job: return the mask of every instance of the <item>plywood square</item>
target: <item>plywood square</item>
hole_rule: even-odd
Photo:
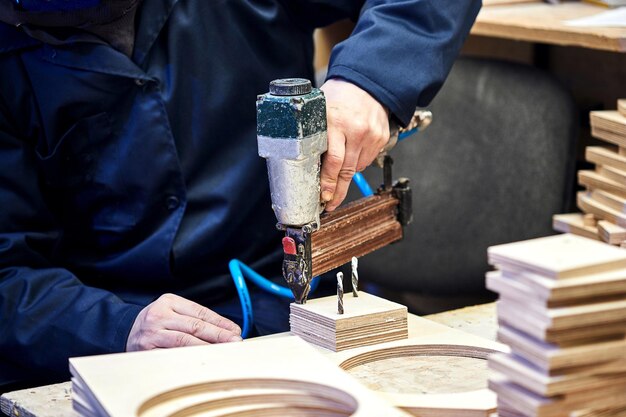
[[[602,297],[602,296],[609,297],[622,294],[626,299],[626,269],[619,269],[611,271],[603,272],[564,280],[554,280],[540,275],[525,271],[510,271],[492,272],[491,275],[499,274],[503,278],[513,280],[522,284],[532,292],[534,298],[556,302]]]
[[[621,227],[626,227],[626,215],[593,199],[589,192],[579,192],[577,195],[577,204],[580,209],[586,212],[591,213],[602,219],[612,222]]]
[[[615,181],[606,178],[594,171],[588,170],[578,170],[578,180],[579,184],[593,190],[600,189],[622,197],[626,197],[626,187]]]
[[[601,364],[621,359],[626,357],[626,341],[624,337],[602,340],[593,339],[563,346],[544,342],[503,324],[498,330],[498,339],[509,346],[512,352],[532,363],[536,367],[548,374],[564,369],[585,366]]]
[[[556,335],[559,331],[606,324],[624,323],[626,331],[626,300],[620,297],[616,300],[597,302],[590,304],[584,304],[560,307],[550,307],[542,306],[537,303],[531,305],[520,300],[509,299],[502,297],[498,303],[498,317],[510,322],[515,317],[525,317],[524,320],[528,325],[537,329],[553,331]]]
[[[221,415],[241,413],[248,415],[282,415],[287,416],[306,415],[403,416],[408,415],[394,408],[343,372],[307,343],[296,337],[282,337],[236,343],[137,352],[70,359],[70,368],[82,391],[88,390],[90,394],[80,401],[93,401],[88,410],[103,411],[97,416],[124,417],[150,417],[172,415],[198,415],[219,408]]]
[[[591,190],[590,193],[592,199],[621,213],[626,215],[626,198],[617,195],[606,191],[600,190]]]
[[[539,395],[548,396],[571,394],[585,390],[594,390],[620,384],[626,389],[626,360],[621,360],[610,363],[603,367],[599,366],[589,367],[583,373],[575,370],[552,376],[535,367],[529,362],[520,357],[509,354],[494,354],[489,357],[488,361],[490,369],[503,375],[513,382]]]
[[[569,234],[559,235],[490,247],[488,251],[490,264],[501,266],[503,270],[508,266],[529,271],[555,279],[569,278],[626,267],[626,251],[589,239]]]
[[[611,132],[618,135],[623,135],[626,142],[626,118],[616,110],[608,110],[606,111],[594,111],[590,112],[590,120],[591,126]]]
[[[571,213],[569,214],[557,214],[553,216],[553,229],[563,233],[570,233],[591,239],[600,240],[598,228],[594,226],[584,225],[583,214],[579,213]]]
[[[620,155],[615,147],[609,147],[589,146],[585,148],[585,157],[587,161],[603,166],[607,166],[626,172],[626,157]]]
[[[344,314],[337,314],[337,297],[333,296],[310,300],[305,304],[292,303],[290,307],[290,322],[291,332],[314,344],[336,351],[361,346],[408,338],[407,321],[407,307],[361,291],[358,297],[353,297],[351,293],[344,296]]]
[[[597,223],[598,230],[601,237],[604,242],[615,245],[619,245],[622,241],[626,240],[626,228],[621,227],[606,220],[602,220]]]
[[[498,403],[502,402],[507,404],[507,408],[513,409],[526,417],[559,417],[566,416],[573,411],[587,408],[608,407],[619,407],[626,404],[626,396],[623,395],[626,385],[619,384],[595,390],[582,391],[573,395],[563,395],[551,397],[546,397],[539,395],[516,384],[500,374],[495,374],[490,378],[489,387],[498,394]]]

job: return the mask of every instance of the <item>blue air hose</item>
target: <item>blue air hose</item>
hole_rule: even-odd
[[[243,316],[242,338],[246,338],[249,334],[252,328],[254,322],[252,305],[248,288],[245,279],[246,278],[265,291],[275,295],[290,299],[295,299],[290,289],[286,287],[278,285],[259,274],[244,263],[237,259],[232,259],[229,263],[229,269],[235,285],[241,303]],[[319,281],[319,277],[314,277],[311,283],[311,292],[317,288]]]

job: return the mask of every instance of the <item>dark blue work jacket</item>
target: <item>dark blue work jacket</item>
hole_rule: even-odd
[[[172,291],[210,305],[234,294],[226,266],[229,259],[237,256],[257,268],[271,265],[276,275],[280,270],[272,256],[280,241],[270,206],[265,161],[258,157],[255,130],[255,96],[266,91],[270,80],[282,77],[312,77],[313,29],[344,17],[360,19],[354,34],[333,51],[329,77],[342,77],[364,88],[389,108],[399,120],[407,122],[416,105],[426,105],[441,86],[479,8],[479,1],[465,0],[359,1],[338,0],[144,0],[138,16],[134,54],[129,58],[96,38],[66,36],[46,44],[15,28],[0,23],[0,384],[35,374],[66,377],[68,356],[124,351],[127,335],[140,309],[161,293]]]

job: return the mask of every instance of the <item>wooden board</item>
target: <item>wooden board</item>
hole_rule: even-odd
[[[607,243],[614,245],[619,245],[622,241],[626,240],[626,228],[623,228],[605,220],[602,220],[597,223],[597,227],[602,240]]]
[[[573,27],[565,25],[563,21],[598,14],[606,9],[578,2],[567,2],[559,5],[539,4],[520,4],[516,5],[482,8],[471,31],[471,34],[532,42],[563,45],[579,46],[589,48],[622,52],[626,51],[626,28],[591,28]]]
[[[489,247],[488,251],[489,262],[502,268],[511,267],[515,269],[522,269],[555,279],[560,279],[574,277],[611,270],[626,268],[626,251],[606,245],[600,242],[569,234],[553,236]]]
[[[590,121],[592,128],[601,130],[622,138],[617,140],[620,143],[612,142],[621,147],[626,147],[626,117],[621,114],[616,110],[611,110],[607,111],[590,111]]]
[[[290,307],[290,324],[291,332],[307,341],[331,350],[336,351],[408,338],[407,319],[407,307],[360,291],[358,297],[353,297],[352,293],[344,295],[344,314],[337,314],[337,296],[332,296],[309,300],[306,304],[300,304],[292,303]]]
[[[347,204],[330,213],[323,214],[321,218],[321,228],[311,235],[312,267],[312,276],[317,276],[349,262],[352,257],[360,257],[396,241],[402,239],[403,233],[402,227],[397,219],[397,207],[399,200],[395,198],[389,193],[365,197]]]
[[[600,240],[598,228],[594,226],[585,225],[582,213],[571,213],[569,214],[557,214],[553,215],[553,229],[563,233],[570,233],[591,239]]]
[[[297,337],[284,337],[235,343],[96,356],[70,359],[70,368],[80,390],[89,390],[90,398],[80,397],[95,410],[101,410],[111,417],[170,415],[176,412],[187,413],[218,409],[224,414],[242,412],[249,416],[259,415],[310,416],[328,415],[381,416],[405,416],[406,414],[393,408],[340,370],[308,344]]]
[[[618,111],[622,116],[626,117],[626,99],[619,99],[617,105]]]
[[[418,317],[412,314],[408,314],[409,328],[409,337],[440,334],[444,334],[450,331],[450,327],[490,340],[495,341],[497,323],[495,315],[495,302],[487,304],[449,311],[424,317]],[[26,389],[3,394],[0,398],[0,409],[10,416],[33,417],[74,417],[78,415],[72,410],[71,391],[70,381],[58,384]],[[357,368],[350,372],[353,376],[358,378],[363,383],[371,383],[379,386],[381,391],[392,391],[398,384],[402,384],[402,378],[397,377],[400,372],[405,378],[411,373],[434,381],[437,377],[438,386],[445,387],[449,383],[453,386],[457,385],[457,379],[476,380],[482,377],[482,373],[486,366],[481,364],[480,369],[470,368],[463,372],[459,370],[453,373],[441,373],[431,374],[421,371],[415,364],[414,357],[403,357],[395,359],[397,365],[394,369],[378,366],[370,371]],[[268,337],[280,338],[288,336],[288,332]],[[451,370],[456,358],[448,357],[452,361]],[[486,379],[481,381],[486,388]],[[499,349],[507,349],[502,344]],[[429,415],[427,410],[424,415]]]
[[[508,326],[500,326],[498,333],[499,340],[508,345],[512,352],[524,358],[538,368],[549,374],[555,370],[609,362],[626,357],[626,341],[625,337],[602,340],[589,340],[570,345],[560,346],[539,340]]]
[[[552,376],[536,368],[529,362],[518,356],[509,354],[494,354],[489,357],[488,363],[491,370],[506,376],[509,380],[537,394],[550,397],[557,395],[570,394],[585,390],[595,390],[608,387],[617,384],[623,384],[626,391],[626,360],[623,359],[608,363],[602,366],[596,365],[587,369],[584,374],[576,371],[566,372]]]
[[[588,275],[576,278],[572,278],[565,280],[555,280],[536,274],[524,271],[503,271],[499,273],[503,278],[521,283],[532,292],[534,298],[556,302],[590,298],[591,297],[610,296],[626,294],[626,269],[618,269],[618,270]],[[499,272],[491,272],[488,276],[488,281],[490,276],[497,274]]]
[[[617,145],[622,149],[626,148],[626,136],[604,129],[592,126],[591,135],[595,138]]]
[[[592,190],[590,195],[592,199],[621,213],[626,215],[626,198],[621,197],[611,193],[601,190]]]
[[[556,334],[557,332],[585,327],[602,325],[608,323],[622,323],[626,333],[626,299],[620,295],[617,300],[605,301],[562,307],[541,307],[540,304],[511,298],[502,297],[498,304],[498,316],[505,321],[514,321],[516,315],[525,314],[530,327],[547,331],[551,331]]]
[[[603,166],[607,166],[626,172],[626,158],[618,153],[617,148],[613,148],[596,146],[589,146],[585,148],[585,157],[587,161]]]
[[[623,395],[624,388],[622,384],[597,390],[583,391],[574,395],[557,396],[549,398],[536,394],[513,383],[502,376],[497,374],[490,378],[489,385],[498,395],[498,407],[502,404],[504,408],[513,409],[525,417],[559,417],[566,416],[573,411],[588,408],[620,407],[626,404],[626,396]]]
[[[551,314],[552,311],[560,311],[565,307],[588,306],[599,303],[626,299],[626,291],[621,291],[617,293],[607,294],[601,291],[610,286],[600,285],[596,282],[590,287],[597,290],[592,294],[582,291],[570,292],[569,297],[563,297],[557,300],[551,298],[547,292],[542,290],[536,291],[536,285],[527,285],[527,281],[534,279],[525,277],[526,283],[517,276],[507,277],[499,271],[492,271],[487,274],[487,288],[499,294],[502,301],[512,300],[515,303],[519,303],[525,305],[530,310],[539,315],[544,315]],[[555,281],[559,283],[565,281],[575,281],[582,278],[573,278],[569,280]],[[587,287],[586,283],[582,286]],[[535,280],[534,284],[538,284]]]
[[[494,352],[505,352],[509,350],[504,345],[448,328],[429,328],[435,323],[430,323],[427,329],[408,339],[372,346],[368,346],[346,351],[327,354],[342,369],[348,370],[374,362],[399,357],[408,357],[430,356],[469,357],[485,360],[488,355]],[[417,392],[413,393],[376,392],[389,402],[413,415],[430,417],[451,415],[465,417],[486,417],[495,410],[496,402],[495,395],[490,391],[485,388],[462,392],[454,392],[430,394]],[[424,378],[436,378],[438,376],[426,373],[420,377]],[[415,320],[424,320],[415,316]],[[416,379],[421,375],[415,375]]]
[[[626,227],[626,215],[593,199],[590,193],[586,192],[579,192],[577,195],[577,206],[586,213],[591,213],[600,218],[614,223],[622,227]]]
[[[594,171],[588,170],[578,170],[578,180],[579,184],[593,190],[597,189],[606,191],[621,197],[626,197],[626,187],[615,181],[606,178]]]
[[[618,183],[622,186],[626,186],[626,172],[607,166],[596,166],[596,172],[605,178],[609,179]]]

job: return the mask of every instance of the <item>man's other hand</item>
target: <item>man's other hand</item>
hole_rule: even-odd
[[[373,161],[387,143],[389,139],[389,125],[387,109],[365,91],[351,83],[337,79],[330,79],[321,88],[324,92],[327,104],[328,136],[328,150],[324,155],[322,160],[321,181],[321,199],[326,202],[326,211],[333,211],[344,199],[347,193],[350,182],[354,174],[363,170]]]
[[[241,330],[238,325],[207,308],[174,294],[165,294],[144,308],[137,317],[131,329],[126,346],[126,351],[133,351],[209,344],[217,343],[241,341]]]

